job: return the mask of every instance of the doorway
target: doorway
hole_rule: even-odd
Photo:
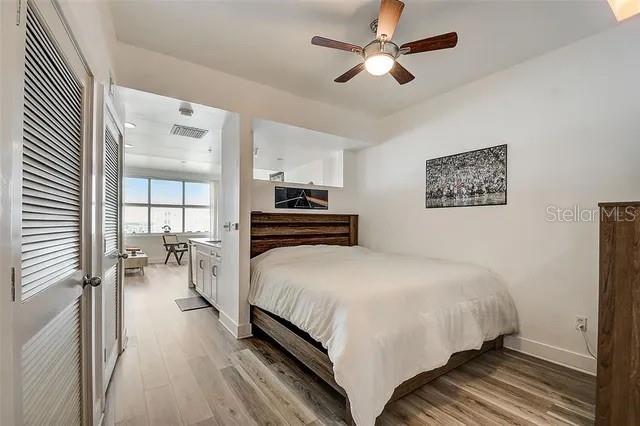
[[[143,418],[148,419],[148,406],[165,397],[166,405],[182,407],[184,387],[193,388],[193,374],[178,368],[176,356],[191,345],[191,331],[184,318],[204,315],[207,322],[217,323],[218,312],[208,305],[202,310],[182,312],[175,299],[200,297],[196,287],[195,259],[196,251],[191,248],[190,240],[216,241],[222,238],[218,221],[222,167],[221,160],[221,131],[229,113],[217,109],[119,86],[117,90],[125,111],[123,135],[121,210],[118,219],[122,229],[122,302],[118,305],[124,330],[122,341],[127,347],[117,362],[107,391],[106,424]],[[185,412],[186,419],[192,420],[199,414]],[[216,272],[221,266],[219,262],[210,269]],[[198,400],[197,396],[188,394],[190,401]],[[105,375],[109,375],[110,365],[107,361]],[[105,218],[105,231],[109,228]]]

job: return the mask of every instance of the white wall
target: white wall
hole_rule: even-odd
[[[507,282],[520,315],[520,336],[507,342],[510,346],[591,372],[595,370],[595,362],[587,356],[583,339],[574,329],[575,315],[587,315],[589,323],[588,336],[594,348],[596,343],[598,286],[598,223],[550,223],[545,220],[547,206],[596,208],[597,202],[640,199],[640,136],[638,71],[640,67],[640,51],[634,40],[640,40],[640,20],[634,19],[610,30],[478,81],[386,119],[387,142],[358,153],[358,182],[361,244],[375,249],[469,261],[492,268]],[[425,209],[425,160],[502,143],[508,143],[508,206]]]
[[[289,169],[284,168],[286,183],[301,183],[308,184],[312,181],[314,185],[324,186],[343,187],[343,151],[336,151],[331,153],[327,156]]]
[[[323,159],[319,159],[288,169],[284,169],[285,175],[285,181],[291,183],[299,183],[308,184],[312,182],[316,185],[330,185],[324,181],[323,166]]]
[[[123,43],[118,43],[116,55],[119,85],[210,106],[242,114],[250,119],[264,119],[354,139],[368,141],[377,135],[374,119],[365,114],[308,99],[280,90],[169,56]]]
[[[221,229],[220,234],[222,242],[222,260],[217,291],[221,322],[235,337],[248,337],[251,333],[247,296],[249,291],[250,209],[251,191],[242,188],[250,188],[251,173],[253,166],[252,136],[251,121],[238,114],[229,114],[222,130],[222,159],[221,204],[220,223],[239,224],[239,228]]]
[[[292,184],[259,180],[253,180],[251,211],[276,212],[316,213],[357,213],[356,190],[356,152],[344,151],[343,158],[344,163],[343,180],[343,186],[342,188],[300,184]],[[275,186],[289,186],[303,188],[315,188],[328,190],[329,202],[329,207],[327,211],[319,210],[281,209],[275,209]]]

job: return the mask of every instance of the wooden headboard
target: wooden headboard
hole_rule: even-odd
[[[358,215],[336,214],[273,213],[251,212],[251,254],[252,258],[273,248],[304,245],[326,244],[331,245],[352,246],[358,244]]]

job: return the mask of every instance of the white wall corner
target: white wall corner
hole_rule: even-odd
[[[504,347],[520,352],[557,364],[583,372],[592,375],[596,375],[597,364],[596,360],[586,355],[578,353],[554,346],[532,340],[517,336],[506,336],[504,340]]]
[[[241,339],[253,336],[252,335],[252,324],[250,323],[237,324],[234,320],[223,312],[219,310],[219,320],[222,325],[237,339]]]

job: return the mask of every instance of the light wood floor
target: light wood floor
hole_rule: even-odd
[[[236,341],[221,326],[212,308],[181,313],[173,299],[192,295],[186,286],[187,267],[154,265],[147,268],[145,277],[127,275],[125,304],[129,343],[118,362],[108,393],[104,425],[160,425],[341,424],[343,413],[342,402],[338,396],[285,353],[265,339],[254,338]],[[406,397],[388,406],[378,420],[378,424],[407,425],[593,424],[595,384],[593,377],[507,350],[493,351],[438,379]]]

